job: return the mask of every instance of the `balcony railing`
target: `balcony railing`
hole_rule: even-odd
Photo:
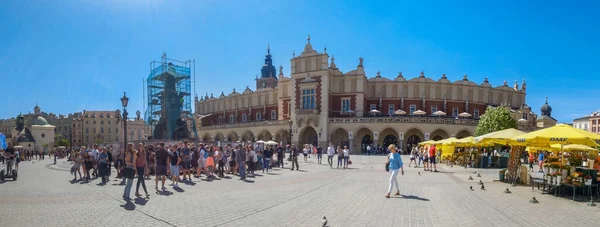
[[[288,125],[288,120],[267,120],[265,121],[259,121],[242,123],[226,124],[216,125],[206,126],[202,126],[199,128],[201,131],[206,130],[223,129],[234,128],[258,127],[262,126],[279,125]]]
[[[318,110],[316,109],[296,109],[296,114],[299,115],[318,114]]]
[[[436,124],[446,124],[465,125],[469,125],[476,126],[478,121],[477,119],[467,118],[451,118],[447,117],[425,116],[421,116],[399,115],[401,116],[396,116],[388,117],[390,116],[374,117],[353,117],[331,118],[328,119],[328,122],[333,123],[413,123]]]

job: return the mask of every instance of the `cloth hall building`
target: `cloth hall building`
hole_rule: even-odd
[[[256,79],[256,89],[252,90],[248,87],[239,93],[235,89],[229,94],[222,93],[217,97],[212,95],[195,99],[195,110],[197,114],[197,128],[200,140],[211,142],[219,141],[226,142],[272,140],[286,144],[290,142],[294,144],[319,144],[325,147],[330,141],[336,145],[348,145],[353,153],[365,152],[367,146],[386,146],[392,143],[404,149],[409,149],[419,142],[431,139],[438,140],[454,136],[459,138],[473,135],[479,118],[485,111],[488,106],[509,106],[513,111],[531,110],[526,104],[526,85],[524,80],[520,86],[516,83],[510,88],[505,80],[504,85],[493,87],[486,78],[481,84],[470,81],[466,74],[458,81],[450,81],[443,73],[439,79],[428,78],[423,71],[416,78],[406,78],[400,73],[393,79],[384,78],[378,71],[375,77],[368,78],[363,67],[363,59],[359,58],[356,68],[343,73],[336,65],[334,57],[325,52],[318,52],[312,47],[309,37],[302,53],[290,59],[291,75],[284,75],[280,65],[278,74],[268,50],[260,77]],[[535,125],[536,115],[524,119]],[[523,114],[535,115],[529,111]]]

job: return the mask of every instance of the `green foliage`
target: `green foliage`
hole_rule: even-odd
[[[57,141],[56,146],[63,146],[68,147],[69,145],[69,141],[65,139],[61,139]]]
[[[504,107],[488,107],[483,115],[481,116],[475,131],[475,136],[478,136],[510,128],[517,128],[517,122],[511,117],[510,110]]]

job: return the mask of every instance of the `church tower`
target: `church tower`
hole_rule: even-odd
[[[267,88],[274,88],[277,86],[278,82],[276,69],[274,65],[273,64],[272,56],[270,53],[270,46],[268,46],[267,53],[265,57],[265,62],[261,70],[261,77],[256,79],[256,89]]]

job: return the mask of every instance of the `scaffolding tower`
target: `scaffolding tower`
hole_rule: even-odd
[[[197,138],[196,128],[192,110],[191,86],[192,82],[192,75],[194,64],[193,60],[185,61],[181,61],[168,58],[164,52],[160,62],[154,60],[150,64],[150,73],[147,79],[147,107],[145,115],[147,123],[150,127],[153,139],[177,140],[178,139],[191,138],[186,122],[191,121],[195,138]]]

